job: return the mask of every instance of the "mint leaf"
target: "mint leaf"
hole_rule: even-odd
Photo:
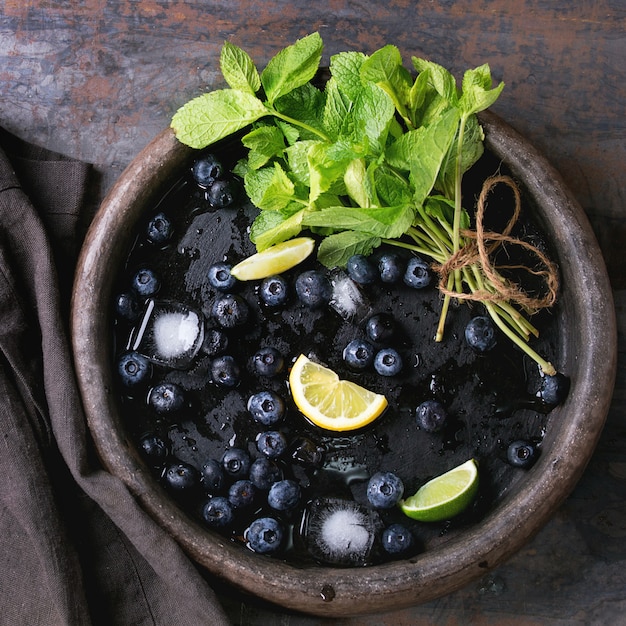
[[[259,99],[247,92],[231,89],[225,89],[206,93],[188,102],[176,112],[172,119],[171,125],[179,141],[193,148],[202,149],[229,135],[242,129],[264,116],[271,114]]]
[[[412,62],[414,67],[417,72],[421,72],[427,70],[429,71],[429,82],[441,97],[443,97],[449,103],[455,106],[458,104],[459,97],[455,78],[447,69],[440,65],[424,59],[413,57]]]
[[[359,207],[367,207],[371,205],[371,196],[368,190],[370,187],[367,174],[367,170],[365,160],[361,158],[351,160],[344,173],[343,178],[346,189],[348,194]]]
[[[337,81],[333,75],[326,84],[325,91],[326,98],[322,118],[323,125],[329,137],[333,140],[337,139],[352,106],[352,100],[340,90]]]
[[[330,71],[335,80],[340,91],[353,101],[359,97],[361,90],[362,84],[360,76],[360,69],[362,65],[367,58],[365,54],[358,52],[344,52],[334,55],[330,59]]]
[[[353,254],[360,254],[369,255],[376,247],[380,246],[381,242],[380,238],[372,236],[366,233],[351,231],[346,231],[336,234],[330,235],[324,238],[320,244],[318,250],[318,260],[324,265],[329,268],[340,267],[345,267],[348,260]]]
[[[250,150],[248,157],[248,164],[251,169],[258,169],[266,164],[269,160],[282,154],[285,149],[285,145],[284,136],[281,130],[275,126],[260,126],[241,138],[242,144]]]
[[[349,150],[345,150],[343,146],[336,144],[329,144],[321,142],[317,142],[310,147],[307,155],[309,167],[309,177],[310,187],[309,202],[312,203],[322,194],[330,189],[332,184],[338,179],[342,177],[344,171],[347,165],[355,156]]]
[[[273,167],[269,166],[256,170],[250,170],[247,174],[244,180],[244,184],[246,192],[253,203],[262,210],[275,211],[283,209],[294,200],[294,185],[280,165],[279,163],[275,162]]]
[[[489,65],[485,64],[472,70],[467,70],[464,75],[462,83],[463,92],[460,101],[460,105],[464,112],[470,114],[479,112],[488,108],[496,101],[504,87],[503,81],[496,87],[492,89],[492,79]]]
[[[261,81],[268,101],[271,105],[280,97],[305,84],[313,78],[319,67],[323,47],[323,43],[319,33],[312,33],[278,52],[269,62],[261,74]]]
[[[285,207],[282,211],[261,211],[251,226],[250,239],[256,246],[259,252],[275,244],[292,238],[296,236],[301,232],[302,228],[301,224],[305,211],[300,204],[292,203]]]
[[[322,121],[325,99],[324,94],[318,89],[310,83],[304,85],[296,88],[280,98],[275,103],[275,109],[280,113],[290,118],[295,119],[300,123],[299,132],[301,139],[315,139],[319,138],[319,133],[310,132],[309,128],[324,132],[324,126]]]
[[[248,54],[240,48],[231,43],[226,41],[222,48],[220,56],[220,67],[225,80],[231,88],[249,93],[253,95],[260,89],[261,84],[259,75],[254,63]]]

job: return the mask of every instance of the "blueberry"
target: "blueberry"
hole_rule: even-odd
[[[398,523],[392,524],[383,531],[381,538],[381,542],[384,549],[388,554],[396,555],[406,553],[411,549],[414,543],[414,539],[410,530],[403,525]]]
[[[469,346],[477,352],[482,353],[489,351],[496,346],[497,340],[495,327],[491,319],[486,316],[478,316],[471,319],[466,326],[465,331],[465,339]]]
[[[374,347],[367,341],[359,339],[356,339],[349,342],[343,350],[343,360],[352,370],[361,371],[371,367],[374,359],[375,351]]]
[[[157,293],[161,285],[160,280],[154,271],[149,268],[140,268],[134,275],[131,283],[134,290],[142,297],[150,297]]]
[[[386,313],[379,313],[368,318],[365,324],[365,331],[368,338],[375,343],[382,343],[390,341],[396,335],[396,325],[392,316]]]
[[[118,374],[123,385],[127,388],[135,388],[148,382],[152,373],[152,366],[146,357],[134,351],[130,351],[123,354],[118,361]]]
[[[215,356],[224,353],[228,347],[228,336],[224,330],[217,328],[210,328],[205,331],[202,348],[203,352],[209,356]]]
[[[558,405],[564,400],[568,393],[570,385],[570,379],[561,373],[556,373],[555,375],[549,376],[547,375],[542,378],[541,385],[538,395],[543,402],[548,405]]]
[[[399,254],[392,252],[384,252],[378,256],[377,265],[380,279],[383,283],[390,284],[398,283],[403,277],[406,268],[404,262]]]
[[[257,450],[266,457],[272,459],[276,459],[280,457],[285,453],[288,444],[287,439],[283,433],[279,431],[266,431],[259,434],[256,439]]]
[[[229,448],[224,453],[221,459],[221,464],[226,474],[231,477],[237,479],[241,479],[247,477],[251,466],[251,460],[247,451],[241,448]]]
[[[223,467],[216,459],[208,459],[202,466],[200,471],[202,483],[206,492],[211,494],[215,494],[221,492],[225,485],[226,479]]]
[[[359,284],[371,284],[375,282],[378,277],[378,273],[376,269],[369,259],[364,254],[354,254],[347,260],[346,271],[349,277],[355,282]]]
[[[427,432],[432,433],[440,431],[443,427],[447,418],[447,412],[444,406],[440,403],[434,400],[426,400],[419,405],[416,410],[416,420],[419,428]]]
[[[261,283],[259,289],[259,296],[264,304],[271,307],[283,305],[287,302],[289,295],[288,286],[286,281],[281,275],[276,275],[265,278]]]
[[[311,439],[307,437],[299,437],[293,441],[290,450],[290,456],[292,461],[300,465],[307,467],[320,468],[324,462],[326,450],[323,446],[317,444]]]
[[[233,266],[223,262],[215,263],[210,266],[208,270],[208,281],[211,286],[217,290],[226,292],[234,288],[237,283],[237,279],[230,273]]]
[[[228,388],[236,387],[239,383],[241,374],[239,367],[233,356],[228,355],[219,355],[211,363],[211,376],[214,383],[221,387]]]
[[[280,467],[273,461],[268,458],[260,457],[253,462],[250,468],[249,478],[252,483],[257,489],[266,491],[270,489],[271,485],[283,479],[283,473]]]
[[[223,174],[223,168],[221,162],[212,154],[207,154],[195,160],[192,166],[192,175],[197,184],[206,188],[212,185],[216,180],[221,178]]]
[[[232,179],[222,179],[214,181],[207,190],[205,195],[211,206],[217,208],[225,208],[231,205],[236,201],[239,194],[239,189],[237,183]]]
[[[155,244],[164,244],[171,238],[173,231],[173,226],[171,221],[162,211],[156,215],[152,217],[148,223],[146,230],[146,235],[149,241]]]
[[[117,295],[115,303],[115,311],[118,316],[126,321],[133,322],[138,319],[142,312],[142,306],[134,292],[124,292]]]
[[[230,329],[245,324],[249,315],[249,308],[246,301],[239,294],[224,294],[215,300],[211,309],[211,313],[216,322],[223,328]]]
[[[245,508],[251,506],[254,502],[256,494],[255,488],[252,482],[247,479],[241,479],[234,482],[230,487],[228,493],[228,500],[233,507],[234,508]]]
[[[519,440],[511,443],[507,449],[507,459],[509,463],[515,467],[528,468],[535,462],[537,455],[537,450],[533,444],[527,441]]]
[[[284,479],[273,484],[270,489],[268,494],[267,501],[270,507],[279,511],[285,511],[294,508],[300,500],[301,492],[299,484],[295,481],[291,479]]]
[[[163,382],[153,387],[149,392],[148,401],[151,407],[159,414],[174,414],[181,410],[185,404],[185,393],[183,389],[175,383],[169,382]]]
[[[154,433],[146,433],[139,438],[139,447],[142,454],[150,463],[153,467],[159,467],[167,458],[170,452],[168,442],[156,434]]]
[[[178,460],[174,460],[166,467],[163,475],[163,479],[167,488],[175,494],[187,494],[195,490],[199,483],[199,474],[195,467],[188,463]]]
[[[402,359],[399,353],[394,348],[383,348],[375,355],[374,362],[374,368],[379,375],[389,377],[398,375],[402,371],[403,365]]]
[[[283,371],[285,362],[283,357],[277,349],[272,347],[265,347],[258,350],[253,357],[253,363],[256,373],[262,376],[273,377]]]
[[[283,540],[284,531],[282,525],[276,519],[269,517],[262,517],[253,521],[244,533],[244,537],[247,547],[255,552],[263,554],[270,554],[279,550]]]
[[[420,257],[413,256],[409,259],[403,278],[403,280],[406,285],[412,288],[419,289],[427,287],[430,283],[432,278],[431,272],[428,263]]]
[[[392,472],[384,472],[380,471],[372,475],[368,482],[367,489],[367,498],[371,505],[376,508],[389,509],[396,505],[403,495],[404,491],[404,486],[402,481],[397,475]]]
[[[202,518],[207,525],[214,528],[225,528],[232,524],[234,517],[233,507],[227,498],[222,496],[217,496],[209,499],[203,507],[201,514]]]
[[[298,275],[295,284],[296,293],[301,303],[311,309],[318,309],[328,304],[332,295],[332,287],[330,282],[326,275],[319,271],[315,270],[307,270]]]
[[[255,421],[265,426],[272,426],[279,422],[284,416],[286,407],[283,398],[273,391],[268,390],[264,390],[254,394],[248,399],[247,408]]]

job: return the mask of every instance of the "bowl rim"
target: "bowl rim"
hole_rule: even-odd
[[[337,617],[379,612],[423,603],[459,589],[508,559],[541,529],[577,484],[596,446],[609,409],[617,367],[617,332],[612,293],[602,254],[585,213],[546,158],[507,123],[489,110],[478,115],[485,132],[485,145],[508,166],[542,210],[540,217],[555,249],[565,285],[559,314],[577,321],[577,335],[565,334],[560,342],[559,368],[573,378],[568,399],[551,414],[550,444],[514,495],[507,496],[478,524],[438,547],[409,559],[357,569],[318,567],[303,568],[250,553],[189,519],[171,500],[162,497],[163,492],[123,432],[113,389],[109,314],[113,276],[128,243],[130,227],[155,198],[155,181],[173,180],[196,152],[180,143],[169,128],[161,132],[136,156],[105,197],[90,226],[78,260],[71,305],[71,336],[76,374],[88,425],[103,467],[121,479],[150,515],[177,540],[189,555],[212,574],[250,594],[286,608],[320,616]]]

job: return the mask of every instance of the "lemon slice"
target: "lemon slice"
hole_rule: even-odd
[[[300,237],[276,244],[243,260],[232,268],[230,273],[239,280],[246,281],[266,278],[286,271],[299,264],[309,256],[314,249],[315,243],[313,239],[308,237]]]
[[[290,372],[289,381],[292,397],[299,410],[314,424],[325,429],[335,431],[346,431],[358,429],[374,421],[384,410],[388,404],[384,395],[378,394],[347,380],[341,380],[333,370],[312,361],[302,353],[295,362]]]
[[[478,488],[478,471],[475,459],[471,459],[426,483],[413,495],[399,503],[401,509],[407,516],[419,521],[432,522],[446,520],[460,513],[470,505],[475,498]]]

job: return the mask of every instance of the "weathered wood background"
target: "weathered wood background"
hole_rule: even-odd
[[[436,602],[378,617],[340,620],[342,624],[578,624],[626,624],[626,254],[626,3],[622,0],[473,0],[409,1],[332,0],[327,2],[260,0],[244,1],[157,0],[0,0],[0,124],[20,137],[94,164],[101,175],[99,198],[146,143],[167,125],[174,111],[189,98],[222,84],[218,69],[219,51],[225,38],[247,49],[261,68],[278,49],[317,29],[326,43],[325,57],[348,48],[370,52],[387,43],[397,44],[408,62],[411,55],[425,56],[450,68],[458,77],[467,68],[489,62],[496,80],[504,80],[507,87],[493,109],[549,157],[586,211],[599,240],[614,288],[619,327],[620,355],[616,390],[603,438],[581,482],[552,521],[522,552],[482,581]],[[296,616],[263,606],[224,589],[224,601],[235,623],[319,625],[325,620]]]

